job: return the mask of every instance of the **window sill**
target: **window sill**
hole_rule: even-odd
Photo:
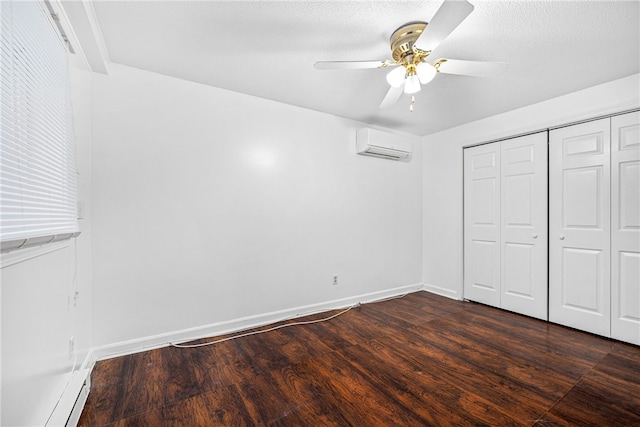
[[[9,252],[0,253],[0,269],[33,259],[71,246],[71,239],[76,237],[79,233],[69,235],[69,237],[65,239],[42,244],[38,246],[33,246],[14,250]]]

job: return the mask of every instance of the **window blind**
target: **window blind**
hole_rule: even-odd
[[[71,237],[78,234],[76,172],[67,55],[66,48],[44,3],[40,1],[0,1],[1,43],[0,58],[1,101],[0,112],[0,241],[3,251]]]

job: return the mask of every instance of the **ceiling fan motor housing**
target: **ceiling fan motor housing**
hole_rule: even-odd
[[[431,52],[425,52],[413,47],[415,42],[422,33],[428,24],[427,22],[417,21],[412,21],[396,29],[391,36],[390,41],[392,56],[395,61],[399,63],[410,64],[415,64],[420,61]]]

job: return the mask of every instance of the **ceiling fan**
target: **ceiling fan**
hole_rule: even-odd
[[[393,68],[387,75],[386,79],[390,86],[389,90],[381,103],[379,108],[388,108],[396,104],[403,93],[414,94],[421,90],[421,86],[430,82],[439,73],[478,76],[490,76],[498,74],[506,69],[507,63],[446,59],[442,58],[432,62],[427,62],[428,57],[445,38],[466,19],[475,7],[465,0],[445,0],[429,23],[421,21],[413,21],[405,24],[393,32],[390,39],[390,45],[393,60],[347,61],[320,61],[315,63],[315,68],[323,70],[330,69],[348,69]],[[413,95],[409,111],[413,111],[413,105],[415,99]]]

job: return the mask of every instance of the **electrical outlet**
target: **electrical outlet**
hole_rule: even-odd
[[[336,274],[334,275],[333,276],[333,284],[334,286],[338,285],[338,275]]]
[[[69,345],[69,359],[70,361],[73,357],[75,352],[75,336],[74,338],[73,336],[69,338],[68,346]]]

